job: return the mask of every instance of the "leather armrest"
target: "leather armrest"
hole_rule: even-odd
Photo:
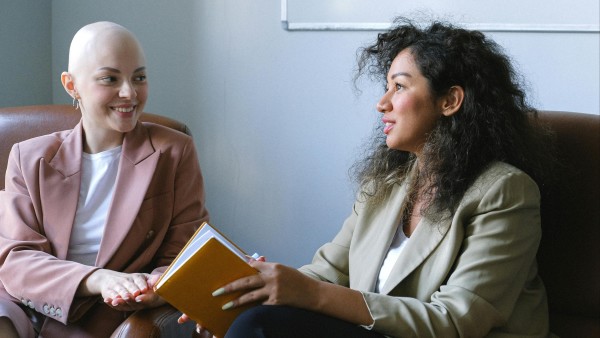
[[[151,309],[139,310],[135,312],[124,321],[112,334],[110,338],[140,338],[159,337],[163,338],[170,337],[192,337],[195,327],[195,323],[191,321],[184,324],[178,324],[177,321],[181,313],[169,305],[165,305]]]

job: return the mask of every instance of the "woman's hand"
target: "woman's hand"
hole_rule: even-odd
[[[224,310],[240,306],[248,303],[259,302],[266,305],[286,305],[309,309],[314,309],[318,303],[318,297],[314,291],[318,290],[319,286],[319,282],[305,275],[293,268],[277,263],[269,263],[259,260],[252,260],[249,264],[260,272],[258,275],[241,278],[215,291],[212,296],[217,296],[237,291],[248,291],[237,299],[224,305]]]
[[[117,310],[124,311],[131,311],[143,308],[155,307],[166,303],[159,296],[155,294],[152,288],[160,276],[141,273],[125,273],[104,269],[99,269],[94,272],[85,279],[80,285],[77,294],[82,296],[101,295],[104,302],[108,305]]]
[[[209,331],[203,328],[200,324],[196,324],[196,332],[201,335],[199,336],[202,338],[218,338],[214,336],[209,332]],[[181,324],[186,322],[190,320],[190,319],[186,314],[182,314],[178,320],[178,323]]]
[[[258,275],[241,278],[213,292],[213,296],[217,297],[224,294],[240,291],[244,294],[235,300],[223,305],[224,310],[234,308],[248,303],[259,302],[265,305],[286,305],[317,312],[360,325],[370,325],[374,322],[362,293],[344,286],[320,281],[309,277],[295,269],[278,263],[268,263],[261,259],[249,261],[250,265],[259,271]]]

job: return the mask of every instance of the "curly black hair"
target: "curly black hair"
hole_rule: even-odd
[[[363,75],[384,83],[392,61],[403,49],[410,52],[423,76],[427,79],[433,99],[444,96],[452,86],[461,86],[464,91],[464,100],[459,110],[451,116],[441,116],[434,129],[428,136],[419,160],[419,182],[429,182],[423,186],[427,202],[425,210],[433,212],[454,211],[467,189],[487,166],[496,161],[506,162],[526,172],[539,184],[548,174],[549,164],[553,159],[551,132],[536,122],[537,111],[527,103],[522,83],[509,58],[499,45],[478,31],[460,28],[446,22],[434,21],[426,27],[421,27],[407,18],[399,17],[389,31],[379,34],[374,44],[359,49],[358,66],[355,81]],[[394,185],[405,179],[411,169],[415,159],[414,154],[387,148],[383,134],[379,132],[375,138],[366,157],[354,165],[354,173],[361,188],[362,196],[371,202],[378,203],[385,199]]]

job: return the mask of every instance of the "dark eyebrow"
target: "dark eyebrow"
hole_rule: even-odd
[[[393,74],[391,77],[392,80],[397,77],[400,76],[412,77],[409,73],[403,72],[400,72]]]
[[[121,71],[117,69],[110,67],[102,67],[97,70],[101,71],[104,70],[116,73],[121,73]],[[140,72],[145,71],[146,67],[142,66],[144,67],[140,67],[135,70],[134,73],[136,73]]]
[[[97,70],[99,71],[107,71],[117,73],[121,73],[120,70],[110,67],[102,67]]]

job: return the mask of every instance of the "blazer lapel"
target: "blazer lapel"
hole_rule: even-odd
[[[139,121],[136,128],[125,135],[121,159],[119,165],[119,171],[116,181],[116,186],[108,215],[107,220],[96,263],[100,267],[105,267],[116,252],[131,229],[145,196],[148,186],[154,174],[160,153],[155,151],[152,145],[147,131]]]
[[[356,266],[360,268],[360,272],[356,274],[351,273],[352,281],[352,288],[360,290],[373,291],[378,278],[381,266],[390,246],[400,221],[401,210],[408,185],[407,183],[403,183],[392,191],[390,200],[380,209],[373,213],[373,219],[368,221],[372,226],[378,228],[374,231],[369,231],[358,236],[363,237],[359,245],[363,246],[362,248],[356,247],[354,251],[362,253],[355,258]],[[363,253],[368,251],[368,255]]]
[[[381,289],[381,294],[387,294],[393,290],[397,285],[426,260],[428,256],[432,253],[446,235],[451,224],[451,220],[447,220],[442,223],[434,222],[423,216],[417,228],[402,251],[390,274],[388,279]]]
[[[81,121],[65,138],[53,158],[48,162],[41,160],[39,185],[42,202],[43,220],[43,230],[49,241],[53,245],[54,255],[60,259],[66,258],[72,228],[78,201],[81,179],[82,136]]]

